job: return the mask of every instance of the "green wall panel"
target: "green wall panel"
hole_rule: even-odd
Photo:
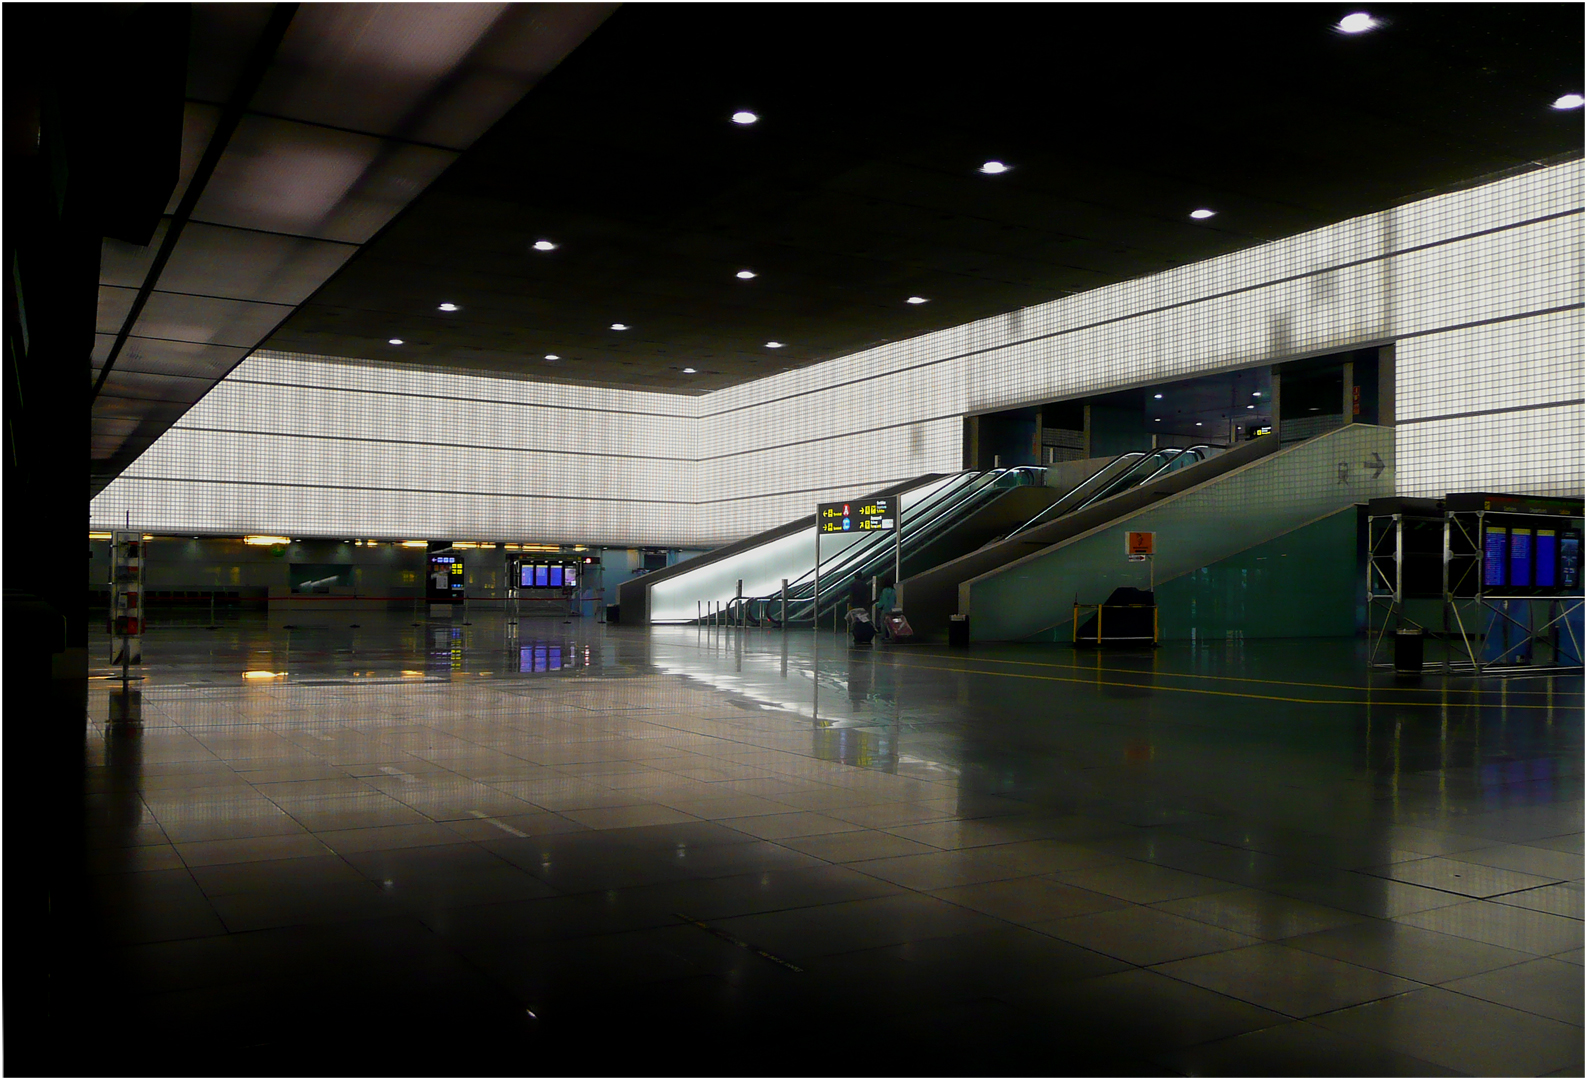
[[[969,615],[972,641],[1070,639],[1073,602],[1100,603],[1118,586],[1146,587],[1150,576],[1160,587],[1187,574],[1216,565],[1350,508],[1351,530],[1341,541],[1338,573],[1352,579],[1341,595],[1350,613],[1344,634],[1353,633],[1355,541],[1353,533],[1353,505],[1394,493],[1394,429],[1354,423],[1243,466],[961,584],[959,610]],[[1125,532],[1146,531],[1157,533],[1156,564],[1130,563],[1125,559]],[[1332,584],[1316,588],[1319,602],[1334,603]]]
[[[1355,632],[1357,599],[1364,586],[1358,579],[1356,561],[1356,509],[1350,507],[1276,538],[1160,585],[1157,590],[1161,639],[1167,640],[1222,640],[1242,638],[1351,636]]]

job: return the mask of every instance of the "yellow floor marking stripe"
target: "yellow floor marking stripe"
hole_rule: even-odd
[[[1330,699],[1314,699],[1234,691],[1215,690],[1192,687],[1180,687],[1024,673],[980,670],[971,668],[951,668],[909,663],[901,666],[908,668],[1000,677],[1075,683],[1097,686],[1108,686],[1137,689],[1299,703],[1362,706],[1374,704],[1392,704],[1397,707],[1448,707],[1446,702],[1417,702],[1413,701],[1375,702],[1368,700]],[[1508,709],[1553,710],[1556,706],[1507,703],[1502,707]],[[1362,693],[1370,693],[1371,688],[1341,687],[1345,689],[1360,689]]]
[[[1148,672],[1135,669],[1120,669],[1104,667],[1088,668],[1079,665],[1007,659],[979,656],[973,658],[973,662],[1020,665],[1080,671],[1095,671],[1118,674],[1240,682],[1346,690],[1468,694],[1488,694],[1501,692],[1496,689],[1437,688],[1402,686],[1372,686],[1320,683],[1182,672]],[[956,659],[953,654],[918,652],[913,654],[943,659]],[[1547,694],[1545,690],[1512,689],[1506,691],[1511,694]],[[1554,696],[1580,695],[1582,691],[1554,690]],[[1540,672],[1527,678],[1546,677],[1546,673]],[[1477,677],[1473,675],[1456,677]]]

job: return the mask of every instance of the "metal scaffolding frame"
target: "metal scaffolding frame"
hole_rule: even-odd
[[[1393,513],[1368,515],[1367,600],[1370,666],[1381,668],[1393,667],[1393,660],[1383,658],[1383,644],[1391,630],[1413,627],[1446,644],[1442,661],[1423,668],[1444,673],[1467,672],[1479,675],[1562,674],[1583,672],[1583,640],[1571,617],[1583,611],[1584,600],[1580,592],[1517,592],[1506,586],[1489,591],[1483,570],[1485,528],[1490,515],[1504,521],[1507,526],[1523,520],[1533,528],[1566,525],[1582,530],[1582,501],[1511,496],[1452,495],[1440,502],[1410,499],[1380,500],[1400,506]],[[1440,596],[1407,592],[1407,526],[1415,522],[1440,528],[1442,539]],[[1434,629],[1406,613],[1406,600],[1439,601],[1440,625]],[[1485,636],[1497,625],[1515,633],[1515,641],[1489,659]],[[1540,644],[1548,650],[1548,662],[1529,662]],[[1554,504],[1543,510],[1526,508],[1542,504]],[[1510,607],[1520,602],[1522,618]],[[1561,663],[1562,646],[1569,645]]]

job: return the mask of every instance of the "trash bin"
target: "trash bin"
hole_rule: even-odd
[[[1423,668],[1424,646],[1424,634],[1420,628],[1402,629],[1396,630],[1394,642],[1394,668],[1397,675],[1421,675]]]
[[[620,605],[616,604],[611,604],[606,606],[605,611],[605,621],[609,624],[620,624]]]
[[[969,644],[969,626],[967,616],[958,614],[950,615],[948,631],[948,642],[951,647],[967,648]]]

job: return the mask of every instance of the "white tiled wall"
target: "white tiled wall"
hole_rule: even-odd
[[[960,468],[962,415],[1390,341],[1398,348],[1399,492],[1420,495],[1472,489],[1582,494],[1582,164],[1576,161],[1422,201],[1215,259],[878,348],[700,397],[557,386],[469,375],[398,371],[313,358],[257,353],[205,398],[91,505],[94,526],[118,524],[126,511],[145,529],[298,532],[311,535],[442,536],[688,546],[724,543],[808,512],[819,499],[845,497],[926,472]]]

